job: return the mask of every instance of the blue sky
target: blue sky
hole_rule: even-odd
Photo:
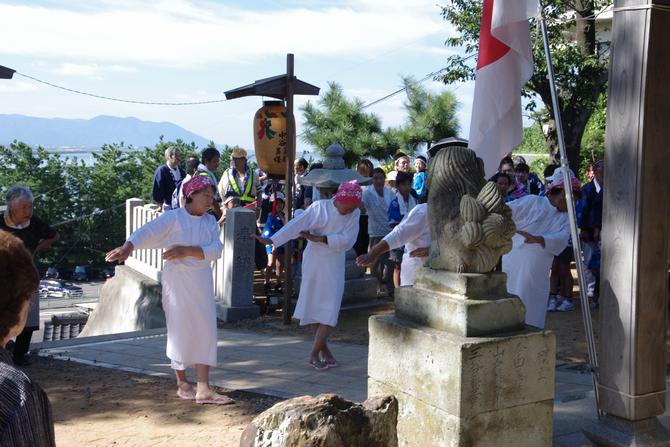
[[[325,90],[328,81],[340,82],[347,95],[371,102],[399,88],[401,75],[412,75],[419,78],[444,66],[446,57],[453,52],[442,44],[453,32],[451,26],[443,20],[435,0],[249,1],[207,1],[161,0],[147,2],[134,0],[52,1],[23,2],[0,1],[0,64],[54,83],[107,96],[154,101],[193,101],[223,98],[223,91],[266,77],[282,73],[285,69],[285,53],[294,52],[296,59],[296,73],[300,78]],[[176,107],[122,104],[66,93],[17,76],[14,80],[0,82],[0,114],[14,113],[44,117],[89,118],[99,115],[132,116],[151,121],[170,121],[217,142],[253,148],[252,120],[254,112],[261,104],[261,98],[247,98],[211,105]],[[424,82],[428,88],[437,92],[447,89],[454,91],[461,103],[459,114],[463,137],[468,135],[473,83],[448,87],[436,82]],[[403,95],[398,96],[367,109],[380,117],[384,126],[396,126],[404,120]],[[296,97],[296,106],[315,98]],[[301,129],[302,115],[296,110],[298,133]],[[298,141],[299,149],[309,149],[305,143]]]

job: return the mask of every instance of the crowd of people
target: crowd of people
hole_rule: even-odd
[[[307,358],[310,366],[322,372],[340,365],[328,345],[329,336],[337,324],[344,287],[346,251],[357,249],[356,264],[370,269],[390,294],[395,287],[414,285],[415,271],[430,254],[431,240],[428,219],[428,159],[418,155],[412,164],[408,154],[396,153],[389,173],[364,158],[357,166],[358,175],[371,178],[371,185],[362,188],[356,181],[341,184],[331,200],[320,200],[318,189],[299,184],[299,177],[324,166],[301,159],[295,160],[295,185],[292,191],[248,164],[246,150],[239,148],[233,149],[229,166],[218,180],[216,175],[222,159],[217,149],[207,148],[199,155],[188,156],[185,170],[180,166],[181,155],[175,147],[165,150],[165,163],[156,170],[152,197],[161,210],[158,216],[134,232],[127,240],[106,254],[107,262],[124,261],[137,249],[163,249],[162,301],[167,323],[167,355],[175,372],[177,397],[203,404],[229,405],[234,401],[209,387],[209,370],[217,365],[217,331],[211,262],[221,256],[220,227],[230,209],[241,206],[256,210],[258,220],[257,245],[267,293],[274,275],[280,283],[284,268],[284,246],[294,244],[295,262],[302,277],[294,318],[314,329],[314,341]],[[512,251],[503,257],[500,269],[508,275],[508,291],[519,296],[526,306],[526,323],[543,329],[547,311],[568,311],[572,309],[572,253],[565,191],[569,188],[578,200],[577,211],[588,281],[587,288],[592,307],[598,306],[604,161],[593,163],[589,182],[583,187],[571,171],[568,178],[554,164],[545,170],[543,181],[531,172],[526,161],[519,157],[502,159],[497,173],[488,180],[495,182],[511,211],[516,227]],[[34,261],[35,254],[59,240],[57,231],[33,214],[31,190],[17,185],[7,192],[7,207],[0,224],[0,275],[10,286],[0,296],[3,311],[0,320],[0,371],[3,414],[15,414],[12,420],[4,421],[3,443],[7,438],[11,445],[53,445],[53,428],[48,401],[43,391],[14,365],[25,365],[32,332],[37,326],[39,306],[36,290],[39,278]],[[295,209],[290,217],[285,204],[287,194],[292,194]],[[195,366],[195,383],[189,381],[185,370]]]

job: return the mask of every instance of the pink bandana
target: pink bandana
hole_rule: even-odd
[[[353,179],[353,181],[343,183],[338,187],[337,191],[334,196],[334,200],[347,205],[360,205],[362,201],[362,190],[357,181]]]
[[[552,182],[548,185],[547,190],[557,189],[565,189],[565,185],[564,178],[562,172],[557,169],[556,173],[553,178]],[[570,181],[573,192],[581,192],[581,184],[579,180],[570,172]]]
[[[208,175],[196,175],[182,185],[182,187],[185,198],[190,198],[193,194],[197,192],[211,187],[215,187],[214,183]]]

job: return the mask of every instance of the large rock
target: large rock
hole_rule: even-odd
[[[89,317],[88,321],[79,337],[103,335],[152,329],[166,327],[165,316],[162,306],[160,283],[142,274],[127,266],[122,265],[116,267],[115,276],[104,284],[98,304]]]
[[[394,447],[398,446],[396,428],[398,412],[398,401],[392,396],[371,398],[361,404],[350,402],[334,394],[323,394],[315,397],[302,396],[279,403],[256,417],[243,433],[240,442],[240,447]]]

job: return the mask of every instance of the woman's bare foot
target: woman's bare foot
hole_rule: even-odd
[[[197,404],[227,405],[235,403],[235,401],[227,396],[217,393],[214,390],[210,389],[206,391],[201,393],[200,392],[195,394],[195,400]]]
[[[330,368],[336,367],[339,365],[338,364],[332,353],[326,345],[321,351],[321,356],[325,364]]]
[[[192,385],[187,382],[178,383],[178,387],[177,392],[178,397],[184,400],[196,400],[196,395],[195,391],[192,386]]]

